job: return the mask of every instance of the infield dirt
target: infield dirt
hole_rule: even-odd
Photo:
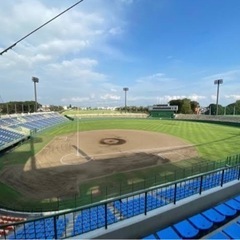
[[[151,167],[169,162],[173,162],[196,157],[197,153],[195,147],[179,138],[169,135],[155,132],[128,130],[99,130],[93,131],[80,132],[68,135],[60,136],[55,138],[38,153],[23,165],[8,166],[4,168],[0,175],[0,180],[5,183],[11,186],[28,198],[39,199],[53,198],[64,196],[72,196],[78,192],[81,183],[97,178],[119,172],[124,172],[144,168]]]

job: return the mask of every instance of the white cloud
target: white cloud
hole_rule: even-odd
[[[65,102],[68,103],[70,102],[77,103],[85,102],[90,100],[90,98],[84,97],[83,98],[79,97],[73,97],[69,98],[64,98],[60,100],[65,103]]]
[[[240,95],[236,95],[232,94],[234,95],[225,95],[224,97],[227,99],[239,100],[240,99]]]
[[[100,96],[100,99],[106,100],[110,99],[111,100],[119,100],[121,97],[117,95],[108,94],[104,94],[106,95]]]

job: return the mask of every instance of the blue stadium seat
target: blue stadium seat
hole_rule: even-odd
[[[201,213],[203,215],[208,219],[214,223],[220,223],[224,221],[225,221],[226,217],[215,210],[216,209],[210,208],[212,209],[209,209]]]
[[[152,234],[150,235],[149,235],[141,239],[158,239]]]
[[[215,211],[216,210],[223,215],[227,217],[231,217],[235,215],[237,212],[235,209],[233,209],[225,204],[223,203],[221,204],[220,204],[214,207]]]
[[[200,214],[198,214],[193,216],[188,219],[194,226],[200,230],[210,230],[208,229],[212,228],[213,224],[212,222],[207,219],[207,218]]]
[[[185,220],[184,220],[182,221],[181,221],[173,225],[174,227],[178,232],[181,236],[183,238],[196,238],[199,233],[199,230],[197,229],[192,225],[191,225],[189,221]]]
[[[159,231],[156,233],[159,238],[162,239],[181,239],[180,237],[172,227],[170,227],[172,226],[168,227]]]
[[[240,195],[234,198],[234,199],[238,201],[239,203],[240,201]]]
[[[240,225],[236,223],[232,223],[232,224],[228,226],[222,230],[226,235],[233,239],[240,239]]]
[[[240,202],[236,201],[238,200],[231,199],[227,201],[226,200],[225,204],[234,209],[237,211],[240,211]]]
[[[214,234],[207,238],[207,239],[211,240],[209,239],[231,239],[223,233],[222,232],[218,232]]]

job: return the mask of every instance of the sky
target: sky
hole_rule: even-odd
[[[34,100],[34,86],[32,80],[33,76],[39,78],[37,86],[37,96],[38,102],[44,105],[53,105],[87,107],[102,107],[125,106],[125,96],[124,87],[128,87],[127,98],[127,106],[147,106],[155,104],[167,104],[170,100],[187,98],[199,102],[201,106],[207,106],[211,103],[216,103],[217,87],[213,80],[224,79],[219,89],[219,104],[225,106],[240,99],[240,16],[239,12],[240,4],[239,0],[130,0],[85,0],[78,5],[19,43],[14,47],[0,56],[0,102]],[[76,2],[78,0],[9,0],[0,2],[0,52],[5,49]]]

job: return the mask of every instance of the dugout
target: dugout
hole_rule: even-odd
[[[178,106],[176,105],[171,106],[167,104],[156,104],[158,105],[149,106],[148,109],[149,113],[149,117],[155,118],[168,119],[174,118],[175,114],[178,110]]]

